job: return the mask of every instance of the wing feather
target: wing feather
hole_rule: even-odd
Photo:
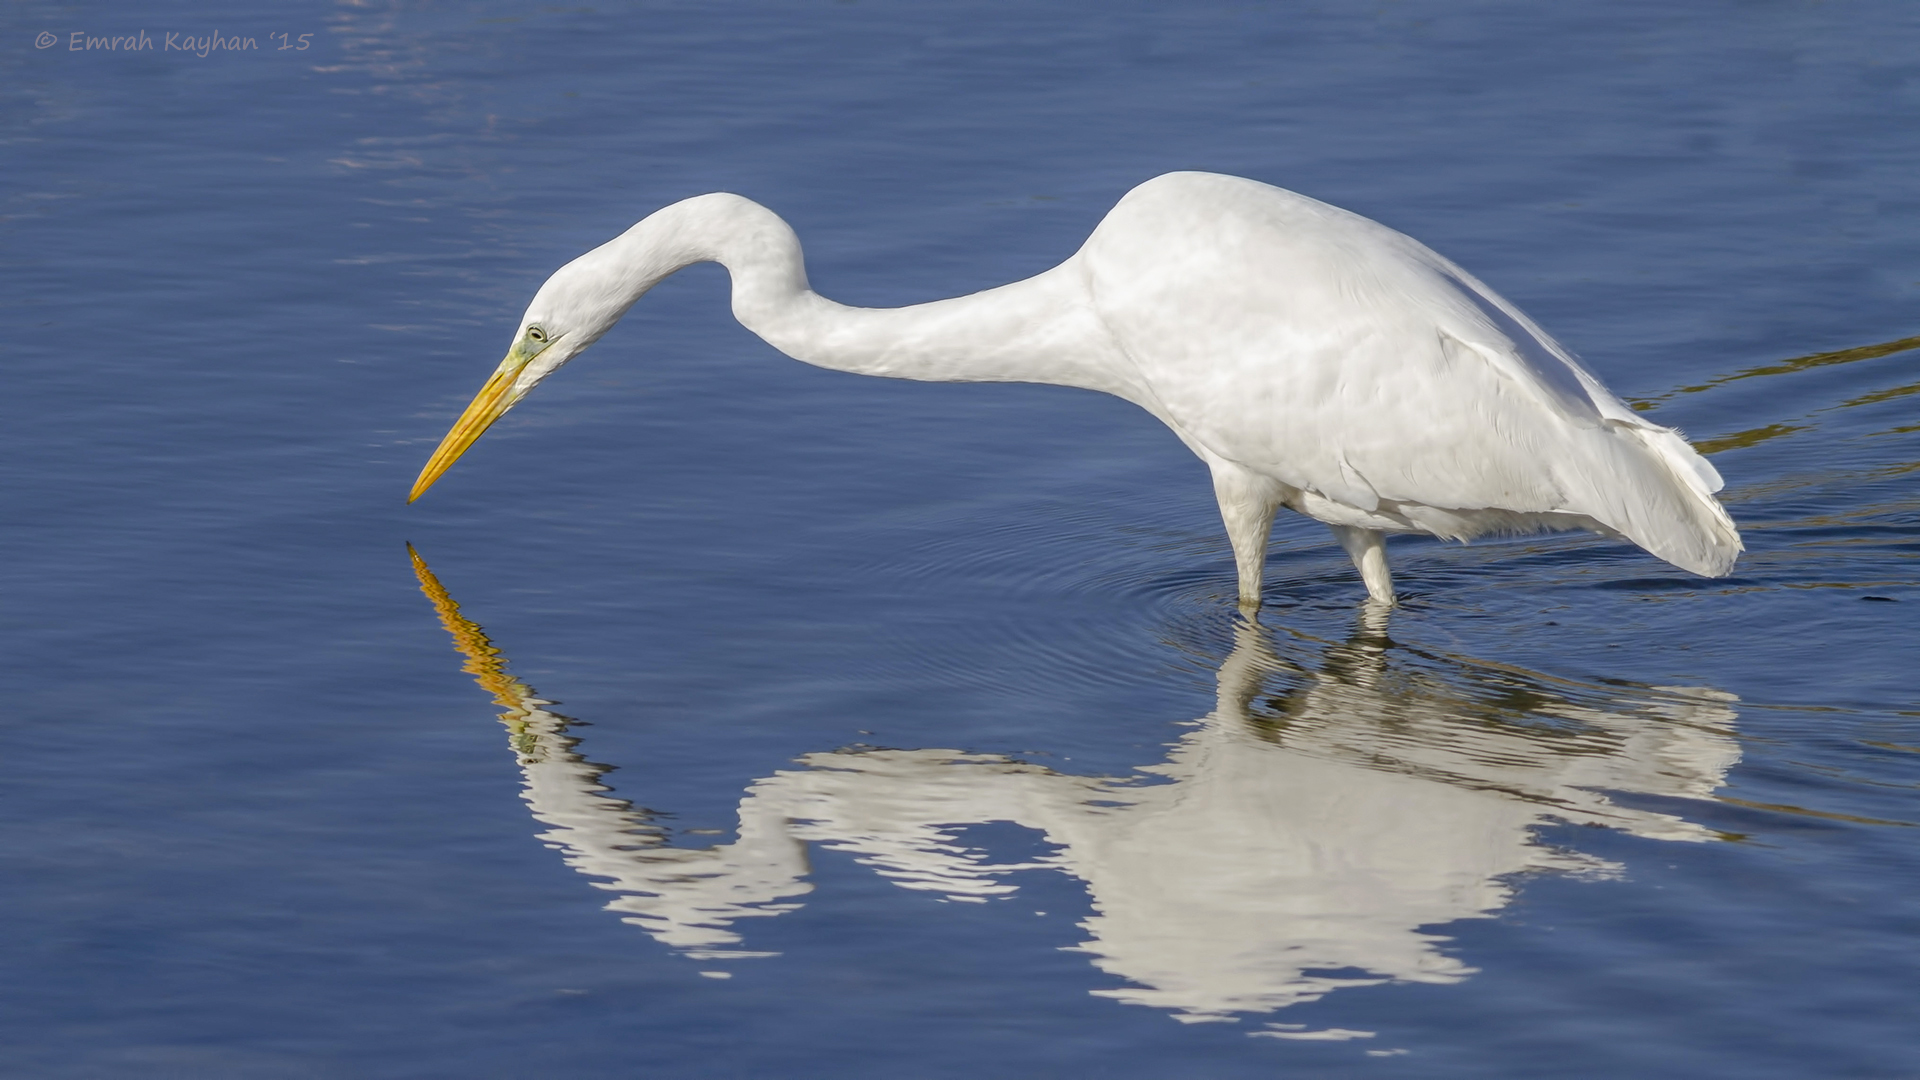
[[[1722,485],[1718,474],[1678,433],[1640,418],[1513,305],[1425,246],[1376,222],[1283,190],[1235,178],[1177,174],[1145,184],[1122,202],[1082,252],[1100,315],[1152,394],[1141,402],[1206,451],[1327,501],[1373,517],[1398,515],[1408,528],[1461,538],[1492,531],[1585,526],[1619,534],[1678,566],[1710,577],[1726,574],[1741,549],[1737,530],[1712,495]]]

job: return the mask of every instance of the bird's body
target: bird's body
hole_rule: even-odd
[[[654,283],[692,262],[719,261],[732,273],[735,317],[783,353],[814,365],[865,374],[936,381],[1016,381],[1076,386],[1118,395],[1160,418],[1209,466],[1238,565],[1241,603],[1257,604],[1268,529],[1281,505],[1327,523],[1354,560],[1375,600],[1393,600],[1381,535],[1400,530],[1462,540],[1488,533],[1583,528],[1626,538],[1673,564],[1708,577],[1726,574],[1742,547],[1734,525],[1713,497],[1721,478],[1676,432],[1641,419],[1510,304],[1446,259],[1386,226],[1300,195],[1238,177],[1175,172],[1128,192],[1075,255],[1050,271],[994,290],[898,309],[841,306],[809,290],[798,238],[774,213],[737,195],[705,195],[667,207],[552,275],[529,306],[513,350],[423,471],[416,497],[492,422],[539,381],[604,333]]]

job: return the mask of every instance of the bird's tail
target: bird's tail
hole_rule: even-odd
[[[1714,495],[1724,484],[1718,473],[1676,430],[1639,421],[1605,420],[1597,433],[1605,473],[1559,476],[1563,488],[1584,512],[1665,561],[1705,577],[1727,576],[1744,547],[1736,526]]]

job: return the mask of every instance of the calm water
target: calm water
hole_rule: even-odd
[[[0,438],[0,634],[8,731],[0,1074],[38,1077],[1920,1077],[1920,183],[1920,9],[1910,3],[1298,4],[643,3],[606,8],[373,2],[277,6],[14,3],[1,15],[0,292],[9,328]],[[758,198],[796,225],[821,292],[861,305],[912,303],[1019,279],[1064,258],[1128,186],[1174,167],[1241,173],[1350,207],[1424,239],[1524,306],[1614,386],[1711,450],[1751,549],[1732,578],[1708,583],[1596,537],[1393,548],[1403,607],[1369,620],[1351,567],[1314,523],[1280,523],[1260,626],[1235,622],[1232,566],[1200,465],[1148,416],[1112,399],[1045,387],[920,385],[844,376],[785,361],[728,319],[724,274],[703,266],[669,282],[484,440],[421,504],[402,504],[414,472],[503,350],[529,295],[550,270],[667,201],[722,188]],[[256,51],[168,52],[166,33],[254,36]],[[151,51],[72,50],[67,36],[145,33]]]

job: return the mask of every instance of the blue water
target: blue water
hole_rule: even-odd
[[[1880,3],[852,3],[107,5],[17,2],[0,15],[0,296],[8,326],[0,425],[0,638],[7,761],[0,1074],[39,1077],[1908,1077],[1920,1075],[1920,183],[1920,7]],[[667,282],[408,508],[404,492],[552,269],[666,202],[720,188],[757,198],[796,226],[820,292],[857,305],[913,303],[1023,278],[1064,258],[1127,187],[1170,168],[1245,174],[1359,211],[1427,241],[1524,307],[1621,392],[1711,451],[1750,549],[1732,578],[1706,582],[1598,537],[1392,546],[1403,605],[1381,624],[1323,528],[1295,517],[1277,527],[1260,625],[1235,623],[1232,567],[1201,466],[1150,417],[1116,400],[1051,387],[930,385],[857,378],[787,362],[728,318],[724,273],[701,266]],[[166,36],[218,32],[258,50],[166,51]],[[145,33],[153,50],[86,50],[84,37]]]

